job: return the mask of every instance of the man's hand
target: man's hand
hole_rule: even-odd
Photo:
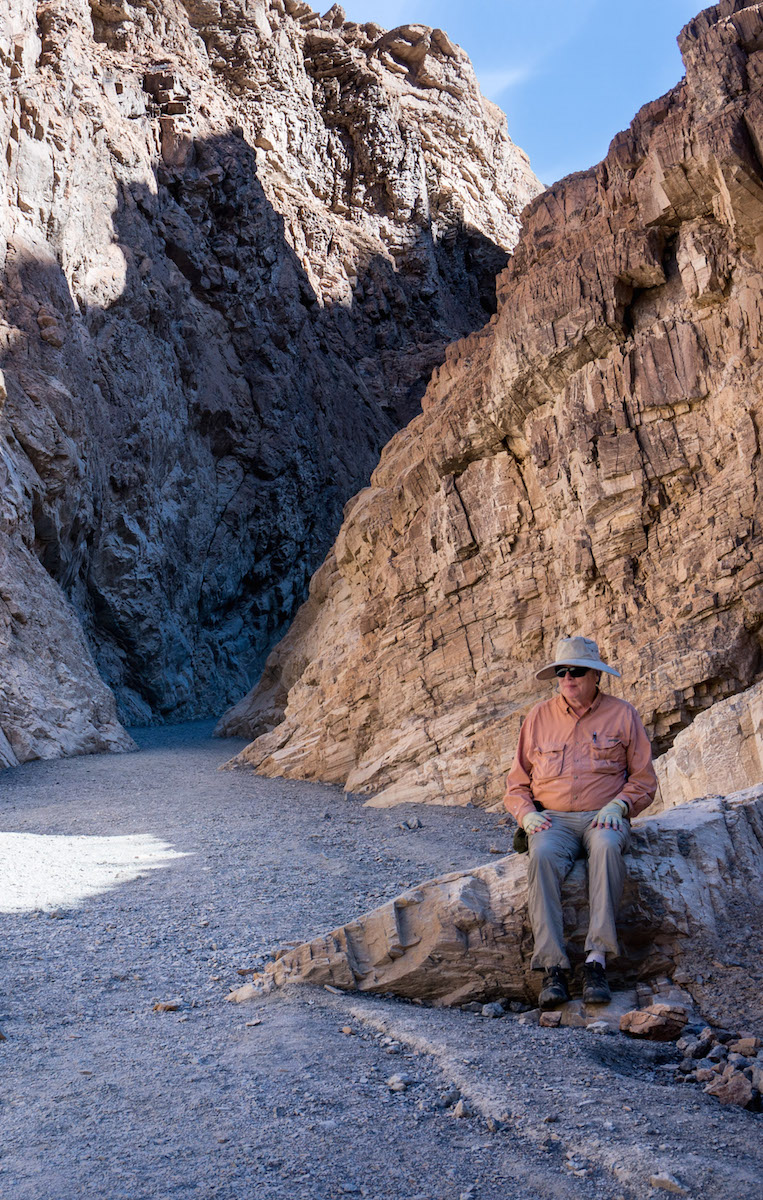
[[[527,813],[522,819],[521,823],[528,836],[551,827],[552,822],[546,812],[535,812]]]
[[[622,827],[623,819],[629,811],[627,803],[620,799],[613,799],[600,810],[590,826],[594,828],[608,828],[619,832]]]

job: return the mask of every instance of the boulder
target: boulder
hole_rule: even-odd
[[[559,1011],[547,1011],[541,1013],[539,1017],[539,1026],[545,1028],[554,1028],[562,1026],[562,1013]]]
[[[728,1048],[730,1052],[734,1052],[746,1057],[751,1057],[756,1055],[761,1045],[761,1039],[751,1036],[749,1037],[744,1037],[730,1043]]]
[[[530,969],[532,942],[526,907],[527,856],[513,854],[467,871],[450,873],[421,883],[370,913],[282,953],[249,983],[231,993],[230,1000],[242,1001],[287,984],[318,984],[348,990],[391,994],[436,1005],[486,1003],[499,998],[531,1000],[538,995],[540,975]],[[763,867],[763,785],[739,795],[695,801],[634,826],[625,893],[619,919],[622,957],[607,964],[613,978],[655,979],[682,967],[690,994],[696,990],[691,979],[729,946],[732,936],[748,938],[763,925],[759,881]],[[568,941],[574,956],[582,960],[587,923],[587,882],[584,862],[579,860],[564,883],[563,898]],[[736,990],[726,999],[735,1005],[736,1018],[752,1026],[762,1022],[759,987],[747,995]],[[723,997],[710,991],[702,996],[719,1007]],[[662,1013],[677,1007],[671,1003],[654,1005]]]
[[[622,1015],[619,1022],[620,1031],[634,1037],[657,1041],[672,1041],[679,1038],[688,1020],[686,1008],[664,1004],[653,1004],[643,1009],[630,1011]]]
[[[753,786],[763,780],[763,683],[758,683],[737,696],[717,702],[707,711],[697,716],[689,727],[678,734],[670,750],[654,761],[659,783],[659,794],[651,811],[656,812],[698,797],[714,793],[720,794]]]
[[[752,1083],[741,1071],[735,1070],[713,1082],[708,1083],[703,1089],[706,1094],[713,1096],[721,1103],[738,1106],[744,1108],[748,1107],[754,1100],[754,1091]]]

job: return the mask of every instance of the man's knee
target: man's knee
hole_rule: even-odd
[[[529,850],[529,860],[528,867],[531,874],[540,869],[546,870],[550,867],[560,872],[562,868],[562,857],[552,838],[544,838],[544,831],[531,835]]]
[[[529,851],[530,860],[541,858],[545,858],[552,857],[554,853],[554,839],[548,835],[550,831],[546,830],[542,830],[538,832],[530,835],[528,847]]]
[[[627,832],[623,830],[614,830],[610,828],[597,828],[589,830],[588,851],[589,857],[597,857],[608,858],[623,854],[626,848],[628,839]]]

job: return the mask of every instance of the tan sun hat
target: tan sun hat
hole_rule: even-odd
[[[621,673],[612,667],[601,661],[599,649],[596,642],[587,638],[579,637],[562,638],[557,642],[554,661],[546,666],[536,673],[536,680],[546,680],[554,678],[556,666],[578,666],[605,672],[616,677],[621,677]]]

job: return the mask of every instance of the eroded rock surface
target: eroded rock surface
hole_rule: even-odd
[[[635,823],[625,891],[618,922],[623,957],[607,964],[613,976],[649,978],[673,973],[700,1001],[708,1017],[728,1016],[739,1025],[763,1022],[756,946],[763,916],[758,882],[763,870],[763,786],[727,797],[694,801],[649,820],[641,818]],[[250,983],[230,995],[232,1000],[244,1000],[282,984],[308,983],[396,995],[442,1006],[503,998],[525,999],[538,995],[540,974],[529,969],[533,943],[526,908],[526,855],[511,855],[491,864],[426,881],[359,919],[283,953]],[[582,961],[588,921],[586,863],[579,859],[564,883],[563,896],[567,940],[572,952]],[[723,977],[722,959],[735,949],[752,960],[744,987],[732,976]],[[714,983],[702,974],[714,961],[722,974]]]
[[[517,236],[519,210],[540,189],[523,155],[509,140],[502,114],[480,96],[470,62],[442,31],[411,25],[392,32],[347,22],[336,5],[323,18],[296,0],[160,0],[155,4],[77,0],[11,0],[0,15],[0,135],[0,264],[3,269],[0,362],[6,381],[0,397],[1,578],[0,725],[13,753],[0,746],[0,760],[127,745],[108,687],[117,695],[122,718],[134,722],[220,711],[247,690],[336,532],[345,500],[366,481],[383,444],[418,407],[427,379],[450,341],[481,325],[495,306],[495,278]]]
[[[533,678],[562,634],[592,635],[625,678],[611,687],[637,705],[660,753],[699,712],[759,679],[763,614],[761,507],[763,168],[763,17],[760,4],[728,0],[691,21],[680,37],[686,80],[640,112],[597,167],[562,180],[528,206],[518,249],[499,283],[499,312],[484,329],[450,348],[425,396],[423,413],[391,441],[368,487],[350,504],[336,544],[312,582],[310,598],[268,663],[262,684],[224,719],[219,729],[257,739],[234,761],[263,773],[333,781],[386,805],[403,800],[498,804],[523,713],[546,692]]]
[[[659,782],[659,792],[651,813],[700,797],[753,786],[763,780],[763,682],[732,698],[719,702],[708,711],[698,716],[689,728],[679,734],[670,750],[654,762]]]
[[[619,1024],[620,1030],[632,1036],[657,1041],[672,1041],[679,1037],[687,1022],[687,1011],[680,1006],[658,1003],[639,1010],[633,1010],[622,1015]]]

